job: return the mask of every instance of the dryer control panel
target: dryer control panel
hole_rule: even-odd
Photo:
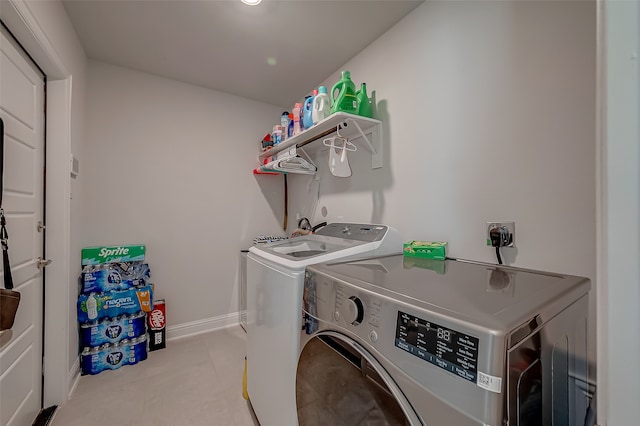
[[[479,339],[403,312],[398,310],[395,340],[395,346],[409,353],[443,369],[475,383],[477,379],[478,347]]]

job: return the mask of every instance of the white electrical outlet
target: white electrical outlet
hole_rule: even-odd
[[[491,231],[495,229],[502,231],[502,232],[505,237],[501,243],[501,247],[515,247],[515,222],[499,222],[487,222],[486,235],[487,241],[487,246],[492,246],[491,237]]]

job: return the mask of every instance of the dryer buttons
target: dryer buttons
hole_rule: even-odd
[[[370,331],[369,336],[370,341],[373,343],[377,342],[378,338],[378,336],[375,330],[371,330],[373,331]]]

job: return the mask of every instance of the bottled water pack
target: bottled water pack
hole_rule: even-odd
[[[85,322],[80,325],[80,344],[84,347],[92,347],[99,346],[106,343],[116,343],[126,338],[130,339],[139,337],[145,334],[147,329],[145,313],[141,311],[131,315],[121,315],[114,318],[106,318],[100,321]]]
[[[135,287],[144,286],[150,279],[150,271],[148,263],[139,262],[127,262],[92,265],[88,265],[83,268],[80,293],[87,294],[93,292],[102,292],[122,290],[126,290]]]
[[[78,322],[83,323],[89,321],[100,320],[104,318],[113,318],[124,314],[129,315],[134,314],[140,311],[149,312],[153,309],[153,291],[152,284],[147,284],[146,286],[122,291],[115,291],[100,293],[81,294],[78,298],[77,309]]]
[[[94,375],[106,370],[114,370],[119,368],[124,365],[132,365],[144,360],[147,358],[147,338],[145,334],[139,337],[132,339],[125,339],[118,343],[114,344],[107,343],[97,347],[85,347],[81,354],[81,375],[87,375],[89,374]]]

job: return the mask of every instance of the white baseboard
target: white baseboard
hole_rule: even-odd
[[[240,321],[240,312],[236,312],[228,314],[182,324],[175,325],[167,327],[167,341],[172,341],[222,329],[235,325],[239,325]]]
[[[68,374],[67,382],[68,386],[68,394],[67,399],[70,398],[77,386],[80,378],[80,365],[79,358],[77,358]]]

